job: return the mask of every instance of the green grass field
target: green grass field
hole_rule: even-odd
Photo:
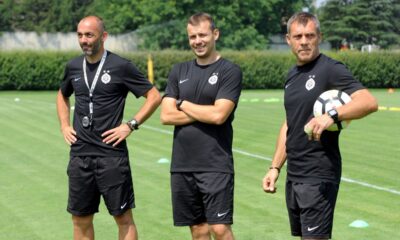
[[[69,148],[65,143],[59,129],[55,104],[56,92],[0,92],[0,240],[72,239],[72,227],[70,216],[66,211],[67,193],[67,180],[66,169],[68,161]],[[392,94],[388,94],[386,90],[372,90],[373,94],[378,98],[380,106],[386,107],[366,118],[354,122],[341,134],[341,148],[343,160],[343,178],[338,199],[334,222],[333,239],[356,240],[400,239],[400,188],[400,110],[400,88]],[[278,192],[273,195],[266,194],[262,191],[261,182],[273,153],[277,134],[284,117],[282,91],[243,91],[234,123],[235,130],[234,145],[236,178],[235,183],[235,209],[233,229],[237,240],[274,240],[297,239],[290,236],[287,214],[284,201],[284,186],[286,171],[283,170],[278,185]],[[169,163],[157,163],[162,158],[170,159],[173,127],[160,125],[158,111],[137,131],[128,140],[137,207],[133,212],[141,240],[177,240],[190,239],[188,227],[173,227],[172,221],[169,182]],[[95,216],[95,229],[97,239],[117,239],[116,225],[102,203],[99,213]],[[125,120],[129,118],[137,109],[139,102],[130,95],[127,103]],[[348,225],[356,220],[364,220],[370,225],[365,228],[355,228]]]

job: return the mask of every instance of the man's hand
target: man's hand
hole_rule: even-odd
[[[312,118],[309,122],[305,125],[304,130],[308,136],[308,139],[311,140],[319,141],[321,136],[322,132],[332,125],[334,121],[329,115],[325,114],[320,116]]]
[[[76,137],[76,131],[70,126],[66,126],[61,129],[61,131],[67,144],[70,145],[71,145],[76,142],[77,138]]]
[[[121,124],[121,125],[115,128],[109,130],[101,134],[103,135],[101,135],[103,138],[103,142],[107,144],[114,143],[112,146],[114,147],[127,138],[131,133],[132,132],[128,125],[124,123]]]
[[[275,184],[278,179],[279,175],[279,171],[278,170],[273,168],[274,169],[269,169],[269,170],[263,179],[263,188],[266,193],[275,193],[276,191],[276,189]]]

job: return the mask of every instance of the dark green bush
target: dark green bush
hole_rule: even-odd
[[[0,52],[0,90],[51,90],[58,89],[59,84],[63,76],[65,64],[71,58],[79,54],[78,52],[74,53],[56,52],[49,52],[45,53],[41,52]]]
[[[65,65],[71,58],[79,56],[80,52],[32,52],[34,51],[23,52],[13,51],[0,52],[0,90],[57,90],[62,77]],[[239,65],[243,72],[243,85],[245,89],[274,89],[283,87],[287,72],[295,63],[295,58],[291,53],[287,52],[251,51],[227,51],[221,53],[224,57]],[[361,81],[365,86],[372,88],[386,88],[391,87],[396,88],[400,87],[400,53],[379,52],[370,54],[355,52],[328,52],[327,55],[345,63],[353,73],[355,77]],[[176,63],[193,59],[193,54],[188,51],[160,51],[151,53],[144,52],[122,53],[122,56],[131,60],[142,72],[147,73],[147,59],[150,54],[153,59],[155,83],[160,90],[164,90],[166,85],[168,74],[172,67]]]
[[[352,72],[355,77],[359,80],[366,86],[370,88],[390,88],[388,87],[396,88],[400,87],[400,53],[379,52],[375,53],[363,53],[342,52],[338,53],[332,53],[328,55],[336,59],[347,65],[347,66]]]

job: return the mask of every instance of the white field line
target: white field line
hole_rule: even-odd
[[[356,184],[369,188],[387,192],[392,193],[398,195],[400,195],[400,191],[394,190],[395,189],[386,188],[378,186],[364,182],[356,180],[350,178],[342,177],[341,180],[345,182]],[[250,157],[267,161],[271,161],[273,160],[269,157],[259,155],[250,153],[239,149],[233,149],[233,152]],[[162,129],[155,127],[144,125],[140,127],[145,128],[154,131],[159,132],[164,134],[173,135],[172,131]],[[43,101],[35,100],[23,100],[24,102],[37,103],[43,104],[50,105],[54,108],[56,104]],[[4,99],[1,96],[0,99]]]
[[[365,187],[377,190],[379,190],[391,193],[398,195],[400,195],[400,191],[394,190],[395,189],[386,188],[378,186],[364,182],[356,180],[349,178],[343,177],[342,176],[341,181],[349,183],[357,184]],[[250,157],[267,161],[272,161],[272,158],[255,154],[251,153],[238,149],[233,148],[233,152]],[[140,126],[142,127],[153,131],[155,131],[166,134],[173,135],[172,131],[165,130],[158,128],[145,125]]]

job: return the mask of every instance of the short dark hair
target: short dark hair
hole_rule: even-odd
[[[215,23],[211,15],[207,13],[201,12],[199,12],[189,17],[187,24],[193,25],[197,25],[201,22],[203,21],[207,21],[210,22],[211,30],[217,29],[216,28]]]
[[[306,24],[307,26],[308,21],[313,21],[315,24],[317,29],[317,33],[320,33],[320,23],[316,16],[313,15],[313,14],[306,12],[300,12],[295,14],[288,20],[287,27],[287,33],[290,34],[290,29],[291,25],[295,22],[297,22],[305,26]]]

